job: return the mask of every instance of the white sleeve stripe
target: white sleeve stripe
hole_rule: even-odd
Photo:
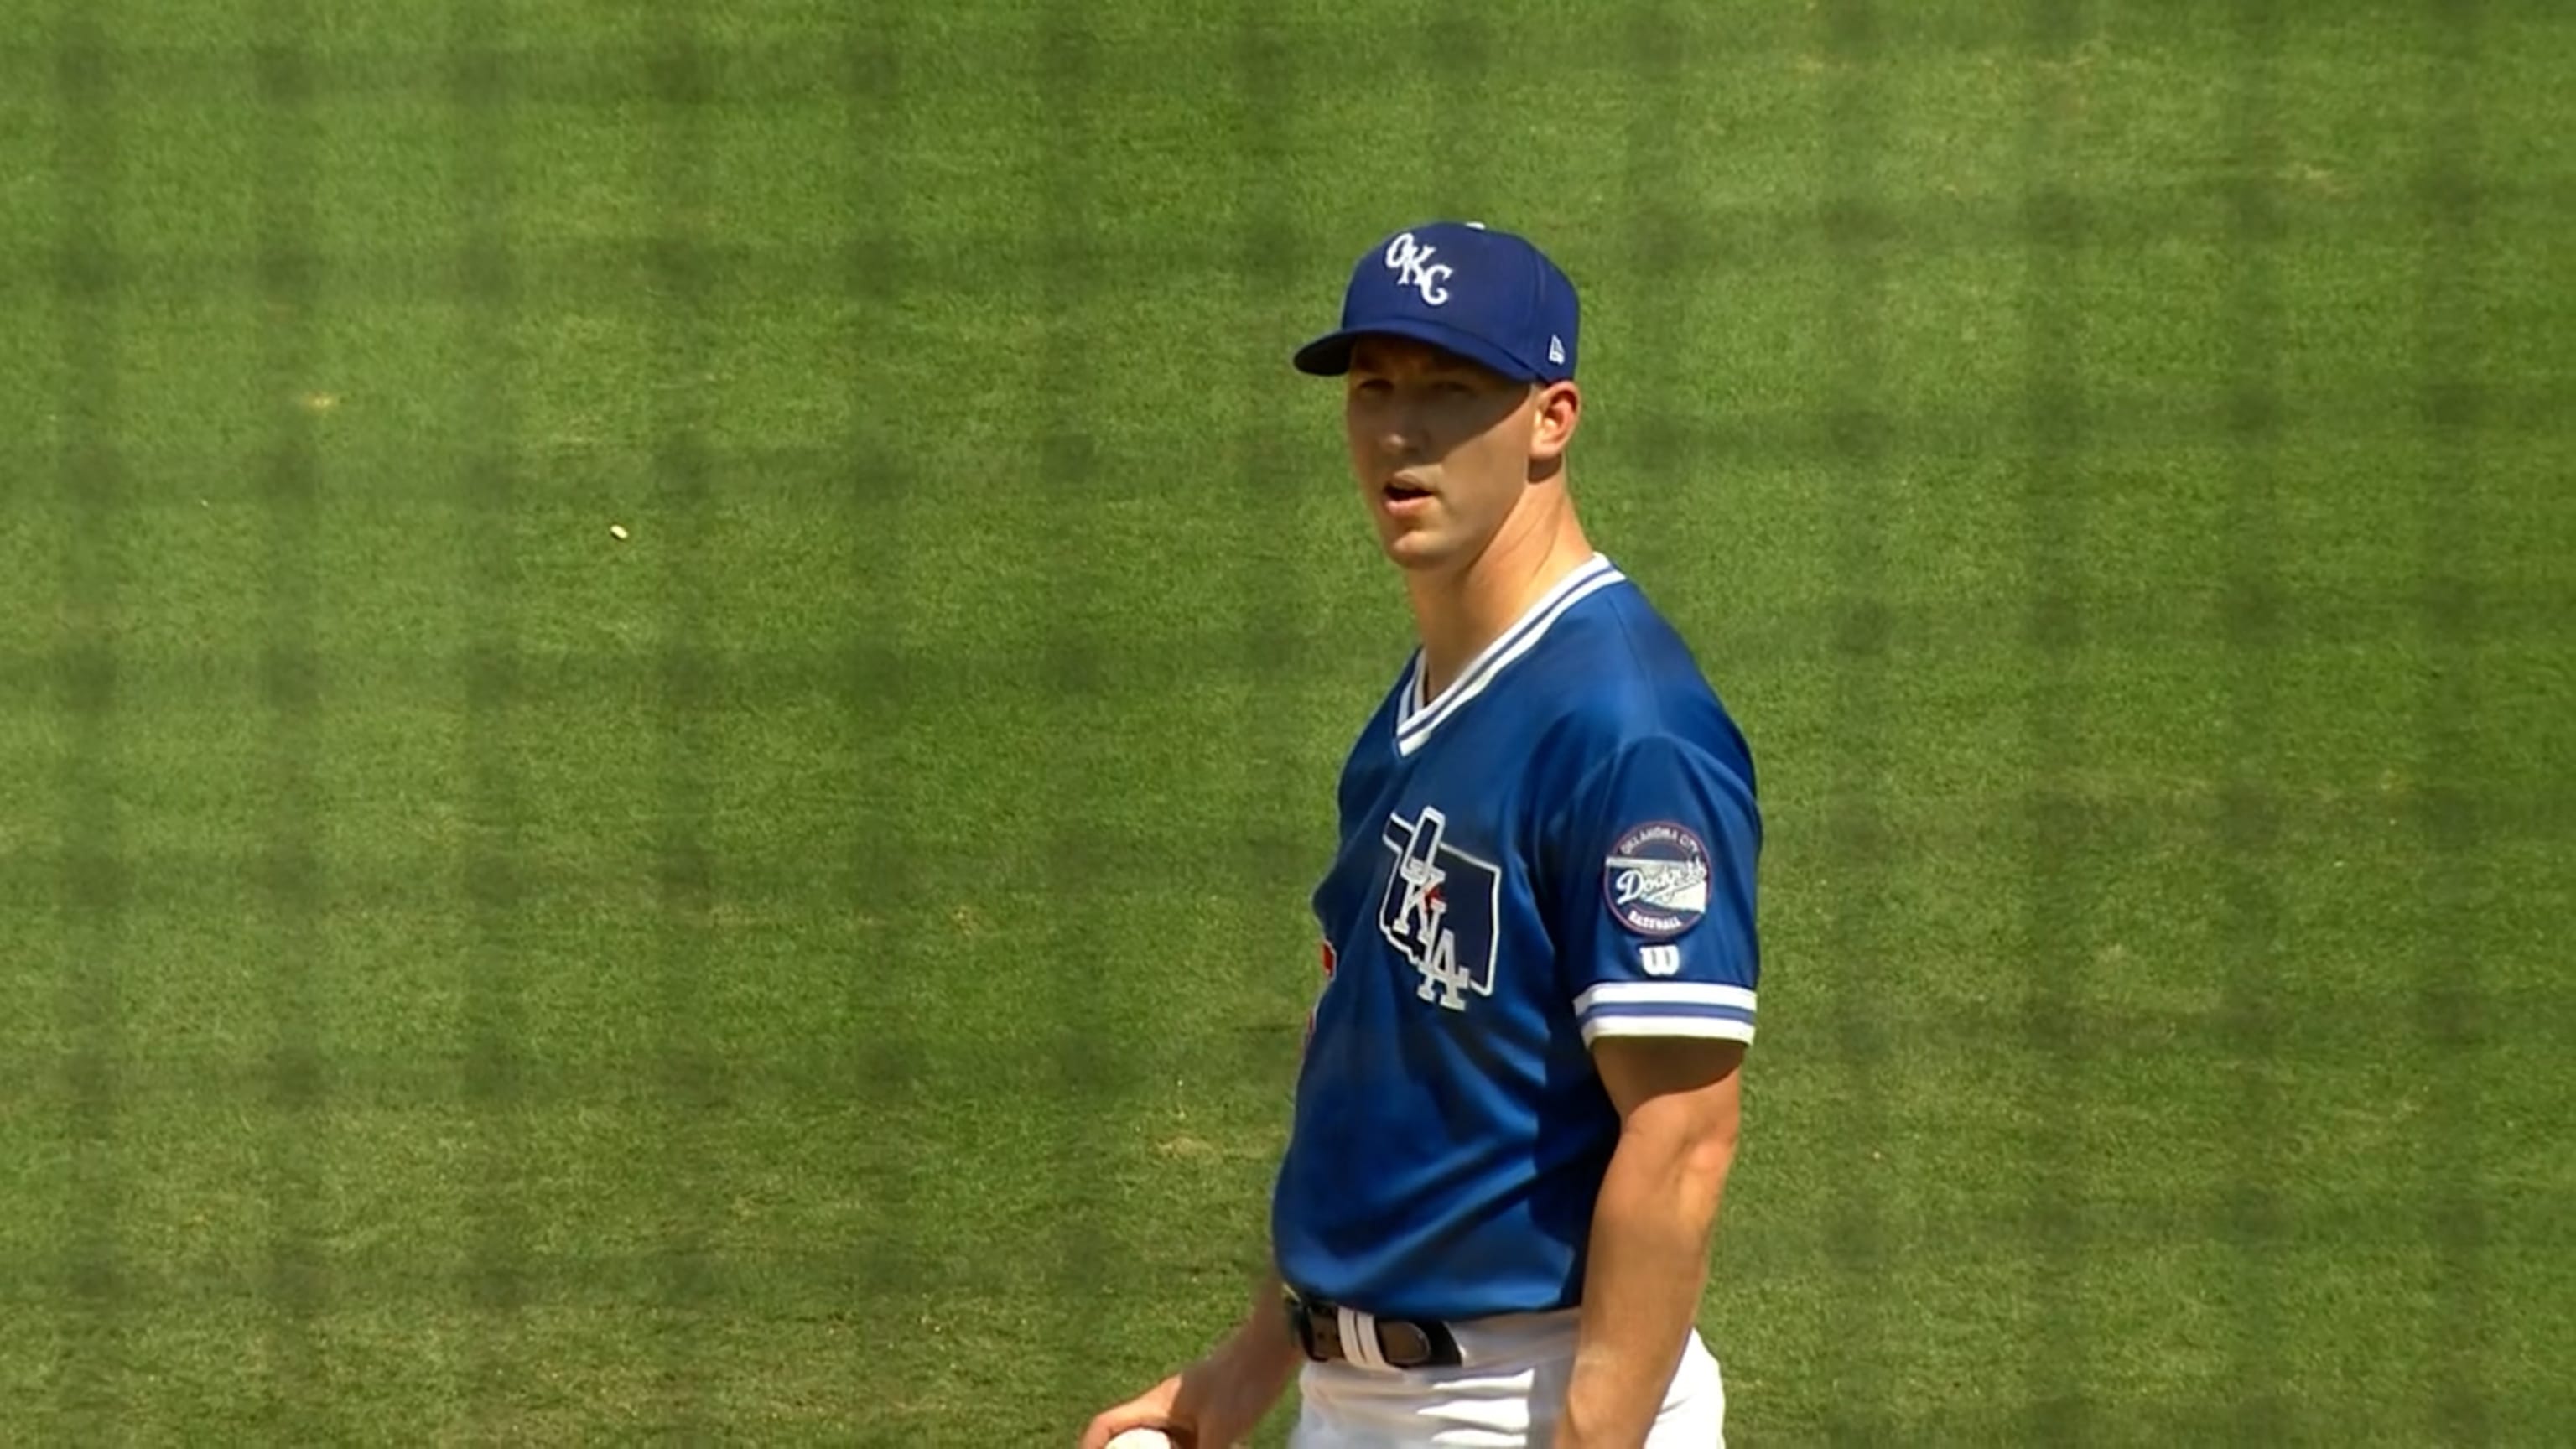
[[[1744,1019],[1708,1016],[1614,1016],[1588,1019],[1581,1024],[1582,1038],[1587,1045],[1604,1036],[1635,1037],[1666,1037],[1737,1041],[1750,1044],[1755,1036],[1755,1023]]]
[[[1677,1003],[1600,1009],[1580,1014],[1578,1019],[1597,1020],[1619,1017],[1652,1016],[1720,1016],[1749,1020],[1756,1018],[1756,1011],[1738,1006],[1703,1003]]]
[[[1753,989],[1729,984],[1686,982],[1621,981],[1597,983],[1576,996],[1574,1006],[1578,1015],[1589,1015],[1597,1009],[1652,1006],[1727,1006],[1749,1011],[1755,1007],[1756,993]]]

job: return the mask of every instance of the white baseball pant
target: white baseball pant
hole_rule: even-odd
[[[1575,1310],[1494,1318],[1454,1326],[1464,1362],[1457,1367],[1408,1371],[1343,1362],[1304,1364],[1299,1377],[1301,1404],[1288,1449],[1548,1449],[1570,1376],[1578,1321]],[[1720,1364],[1694,1329],[1647,1441],[1648,1449],[1723,1449],[1724,1394]]]

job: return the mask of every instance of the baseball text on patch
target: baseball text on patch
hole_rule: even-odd
[[[1678,935],[1697,922],[1707,911],[1711,874],[1710,855],[1698,835],[1680,824],[1659,821],[1636,826],[1620,835],[1605,864],[1604,891],[1613,916],[1630,930],[1653,938]]]

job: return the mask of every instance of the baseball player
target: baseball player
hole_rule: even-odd
[[[1714,1222],[1737,1140],[1739,1068],[1756,1022],[1755,879],[1761,829],[1748,746],[1681,639],[1633,582],[1587,541],[1568,490],[1567,457],[1580,417],[1577,293],[1564,273],[1528,240],[1469,222],[1402,230],[1364,253],[1348,281],[1340,327],[1296,352],[1299,370],[1343,379],[1346,438],[1364,509],[1409,595],[1419,642],[1350,751],[1339,784],[1340,847],[1312,894],[1325,967],[1295,1085],[1293,1125],[1272,1196],[1270,1271],[1239,1328],[1197,1361],[1089,1423],[1081,1449],[1146,1426],[1196,1449],[1225,1449],[1250,1434],[1294,1378],[1300,1390],[1293,1449],[1410,1449],[1414,1446],[1703,1449],[1723,1443],[1720,1364],[1696,1328]]]

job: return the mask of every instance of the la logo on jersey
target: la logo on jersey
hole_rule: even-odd
[[[1697,835],[1683,826],[1665,821],[1640,825],[1620,835],[1605,864],[1604,890],[1613,916],[1630,929],[1651,938],[1679,935],[1706,913],[1711,875],[1708,851]]]
[[[1393,855],[1378,920],[1383,936],[1421,976],[1418,996],[1453,1011],[1464,1011],[1467,993],[1491,996],[1496,957],[1501,872],[1496,865],[1456,849],[1444,840],[1448,822],[1438,809],[1425,805],[1412,821],[1393,814],[1382,839]]]

